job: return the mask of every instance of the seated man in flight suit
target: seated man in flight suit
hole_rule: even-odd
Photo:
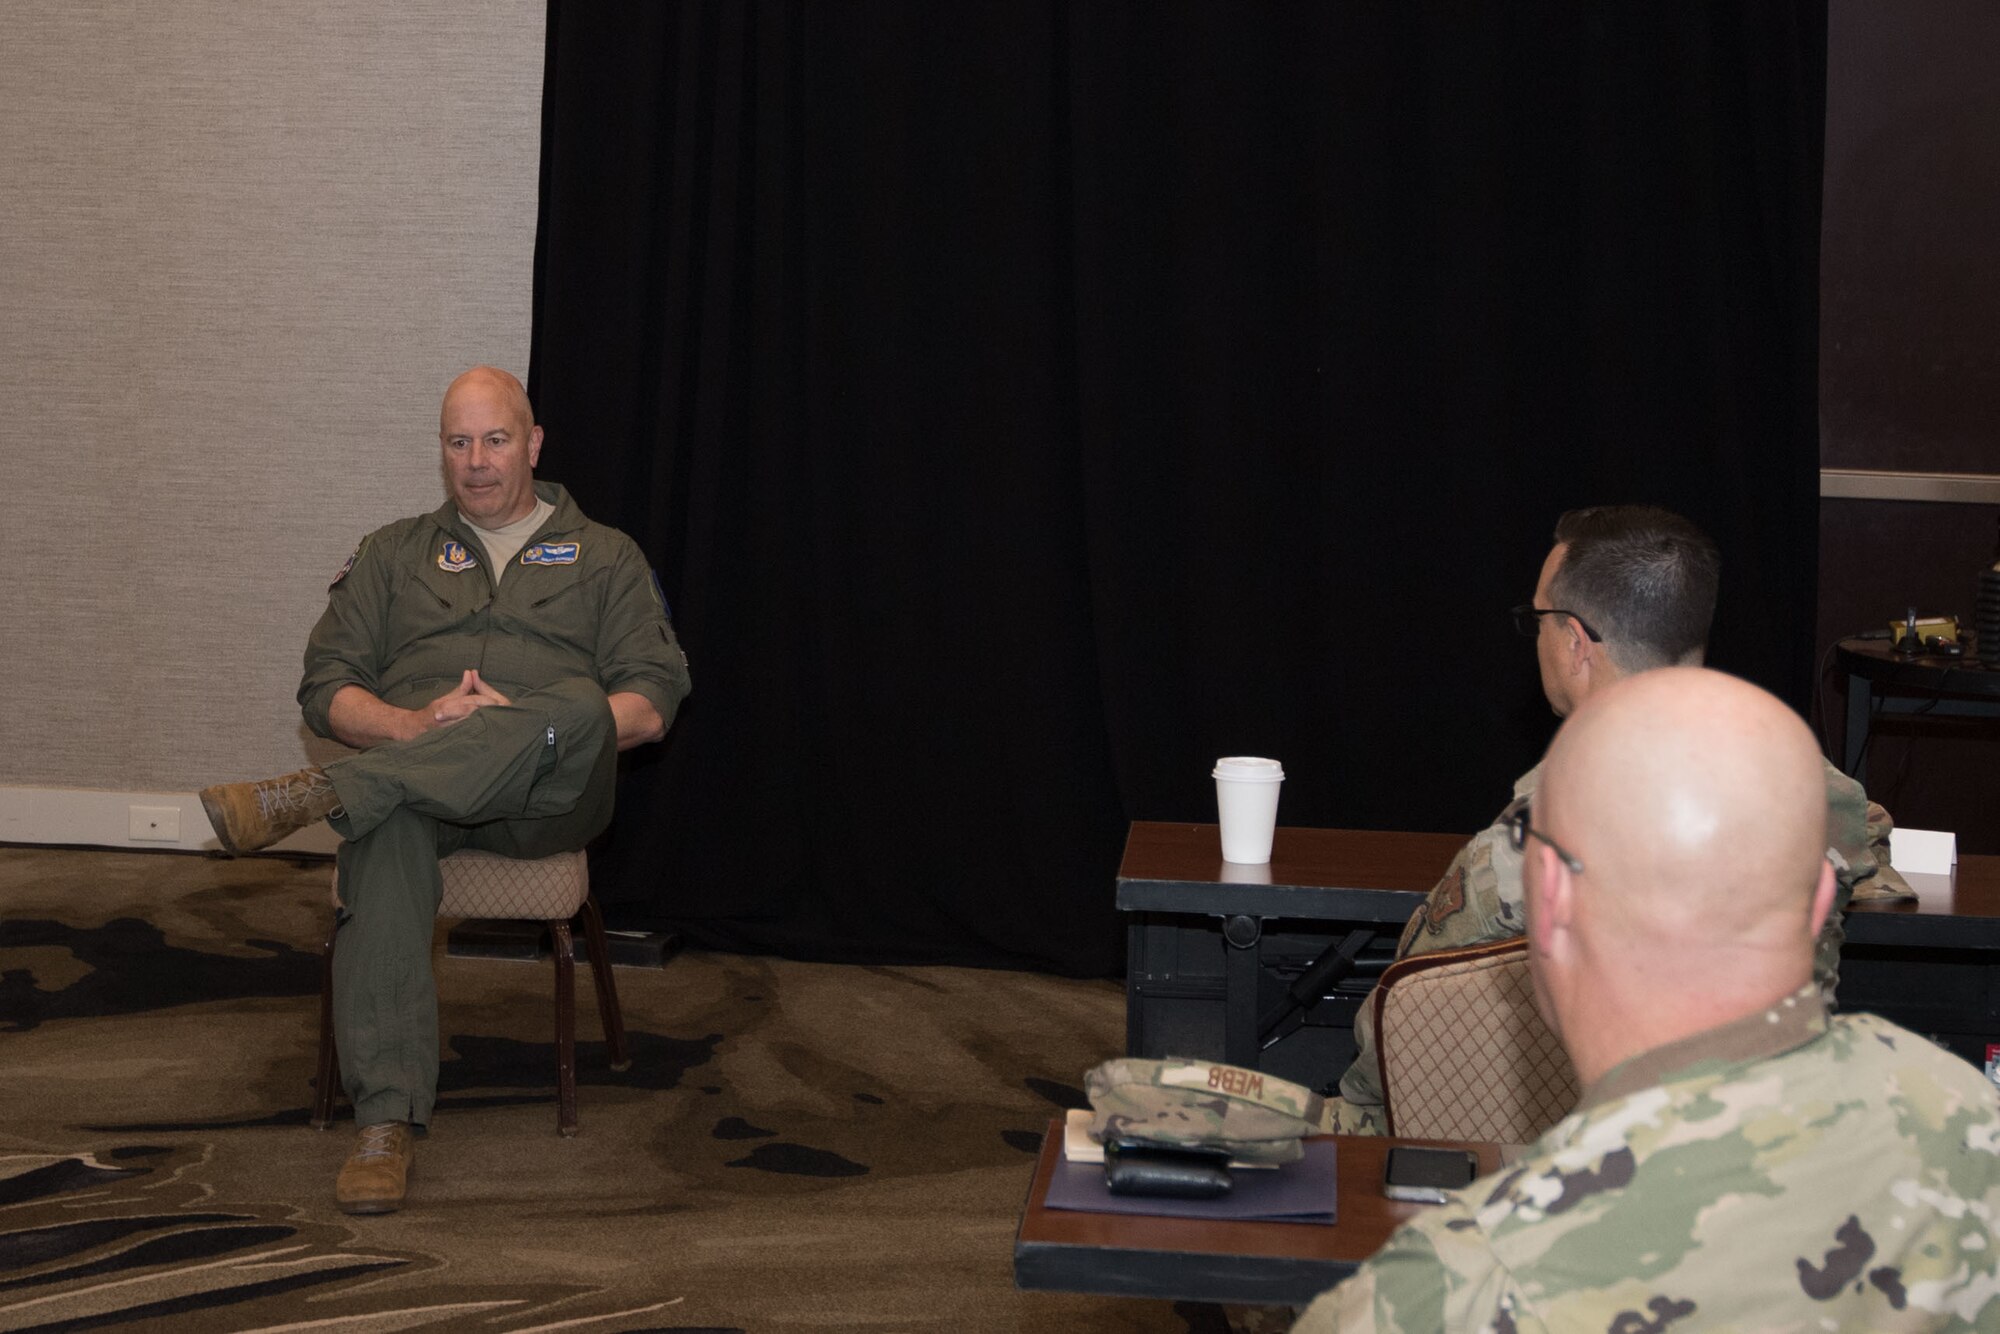
[[[333,966],[334,1027],[345,1089],[355,1109],[360,1140],[336,1179],[336,1201],[347,1213],[387,1213],[403,1204],[416,1134],[428,1125],[438,1085],[438,1018],[429,956],[441,887],[438,860],[465,847],[529,859],[581,848],[611,820],[616,752],[663,737],[690,685],[687,667],[647,561],[629,536],[587,519],[561,486],[532,479],[544,436],[519,381],[504,371],[478,366],[455,379],[444,396],[439,431],[448,501],[431,514],[396,521],[368,535],[329,588],[328,604],[309,639],[298,699],[312,731],[358,749],[358,755],[267,781],[213,786],[200,794],[220,842],[231,854],[255,850],[325,817],[339,834],[340,906]]]
[[[1560,518],[1530,604],[1513,609],[1518,630],[1535,641],[1542,685],[1553,712],[1565,718],[1592,695],[1617,681],[1651,669],[1702,663],[1716,598],[1720,555],[1707,535],[1682,516],[1651,506],[1606,506],[1573,510]],[[1512,811],[1533,798],[1540,765],[1516,780],[1513,803],[1462,849],[1406,926],[1397,947],[1396,958],[1505,940],[1524,934],[1520,854],[1509,844]],[[1832,764],[1822,763],[1828,818],[1828,855],[1837,871],[1837,899],[1820,936],[1814,975],[1831,1001],[1844,937],[1839,917],[1858,888],[1874,897],[1912,894],[1889,864],[1890,816]],[[1378,1134],[1386,1132],[1370,995],[1355,1019],[1357,1055],[1327,1105],[1326,1128],[1339,1133]]]

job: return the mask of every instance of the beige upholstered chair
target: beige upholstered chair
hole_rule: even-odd
[[[589,892],[587,857],[581,850],[539,859],[514,859],[483,851],[463,850],[440,861],[443,890],[438,916],[544,921],[552,938],[555,973],[555,1011],[559,1133],[574,1136],[578,1125],[575,1087],[574,996],[572,919],[580,919],[613,1070],[630,1067],[619,1006],[607,956],[601,916]],[[310,1123],[317,1129],[329,1128],[340,1078],[332,1028],[332,969],[334,933],[330,931],[324,951],[317,1089]],[[338,867],[333,878],[335,901],[338,905]]]
[[[1494,944],[1413,956],[1385,970],[1374,997],[1377,1050],[1389,1133],[1396,1136],[1528,1144],[1572,1110],[1581,1093],[1568,1057],[1535,1008],[1524,938]]]

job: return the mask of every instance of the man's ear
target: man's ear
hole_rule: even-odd
[[[1580,675],[1588,669],[1594,652],[1602,649],[1602,645],[1592,640],[1575,617],[1565,616],[1564,624],[1570,638],[1567,647],[1571,675]]]
[[[531,469],[537,466],[544,433],[542,427],[538,425],[531,430],[528,445],[528,456]]]
[[[1523,879],[1527,905],[1527,920],[1531,951],[1546,956],[1565,943],[1574,921],[1574,878],[1553,848],[1539,839],[1529,840],[1524,851]]]

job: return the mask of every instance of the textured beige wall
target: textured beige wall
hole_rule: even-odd
[[[367,528],[440,503],[435,436],[438,395],[456,369],[483,359],[526,373],[544,27],[544,0],[271,2],[232,0],[20,0],[5,7],[0,63],[0,501],[6,554],[0,601],[0,786],[178,790],[295,767],[308,752],[293,697],[303,642],[329,580]]]

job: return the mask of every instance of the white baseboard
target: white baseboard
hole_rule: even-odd
[[[219,847],[198,797],[193,793],[132,792],[0,786],[0,843],[72,845],[143,850],[218,851]],[[270,851],[331,855],[341,840],[323,821],[278,842]],[[148,825],[171,832],[171,837],[134,837],[135,807],[141,812],[168,812],[163,815],[141,814],[136,818],[142,829]]]

